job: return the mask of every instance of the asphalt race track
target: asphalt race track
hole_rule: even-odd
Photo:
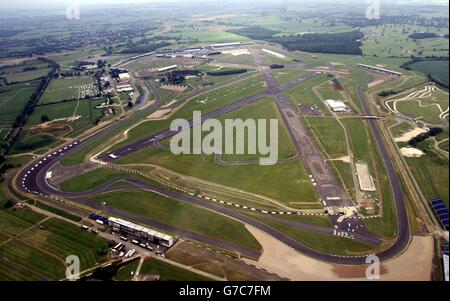
[[[113,190],[110,186],[103,186],[89,192],[79,193],[65,193],[47,183],[47,178],[53,167],[65,157],[81,148],[86,141],[77,141],[63,148],[36,161],[21,172],[17,179],[17,186],[24,192],[44,197],[55,196],[63,197],[82,204],[105,211],[112,215],[122,217],[164,230],[176,233],[182,238],[189,238],[227,249],[233,250],[244,255],[255,258],[261,255],[256,251],[235,245],[178,228],[165,225],[115,209],[101,206],[86,198]],[[265,232],[301,253],[322,261],[341,264],[365,264],[365,257],[344,257],[326,254],[313,250],[303,245],[294,239],[256,220],[229,208],[223,207],[212,202],[193,196],[129,178],[125,179],[132,184],[135,189],[152,191],[176,200],[186,202],[223,214],[259,229]],[[382,156],[387,168],[394,193],[399,228],[397,240],[391,248],[377,255],[384,261],[392,258],[402,252],[408,244],[410,235],[405,204],[399,181],[382,140],[375,121],[371,120],[369,122]],[[255,96],[249,97],[204,115],[202,121],[212,118],[216,118],[271,95],[278,95],[282,90],[317,76],[317,74],[309,74],[298,79],[282,85],[270,85],[268,90]],[[106,155],[100,159],[108,162],[129,155],[145,148],[153,146],[155,142],[172,136],[177,133],[166,130],[130,145],[124,147]],[[366,232],[355,233],[361,240],[367,234],[367,242],[377,244],[376,239]],[[369,116],[369,111],[363,91],[360,86],[358,93],[365,110]],[[111,127],[88,138],[89,141],[115,127],[120,123],[120,121]],[[278,105],[283,105],[283,101],[280,97]],[[300,223],[295,226],[302,227]],[[301,144],[296,146],[301,148]]]

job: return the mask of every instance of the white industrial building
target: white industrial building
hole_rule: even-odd
[[[129,73],[123,73],[119,74],[119,79],[122,81],[128,81],[132,78],[131,77]]]
[[[360,162],[355,164],[356,165],[356,169],[359,182],[360,189],[363,191],[373,192],[376,191],[376,186],[374,182],[374,180],[370,173],[369,167],[367,163]]]
[[[127,92],[132,92],[134,90],[132,86],[130,85],[117,85],[116,88],[118,93]]]
[[[159,72],[163,72],[175,69],[179,66],[177,65],[173,65],[165,67],[164,67],[157,70]]]
[[[374,71],[384,73],[391,75],[399,76],[403,75],[402,73],[388,69],[374,66],[363,64],[358,64],[358,67],[366,68],[370,70],[370,71]]]
[[[135,224],[131,222],[116,218],[112,217],[108,219],[111,227],[114,232],[125,233],[132,235],[138,238],[144,239],[149,241],[169,248],[173,246],[176,241],[176,238],[167,234],[162,233],[155,230],[151,229]]]
[[[445,254],[443,256],[443,261],[444,277],[445,281],[449,282],[449,256]]]
[[[345,103],[341,101],[339,101],[328,99],[330,100],[325,100],[325,101],[330,107],[334,112],[345,112],[347,111],[347,107]]]
[[[212,44],[207,47],[214,48],[231,47],[234,46],[240,46],[243,44],[240,42],[233,42],[229,43],[222,43]]]

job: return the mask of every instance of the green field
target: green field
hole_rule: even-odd
[[[440,124],[441,120],[439,116],[441,112],[436,105],[427,105],[422,107],[418,102],[414,101],[402,101],[397,104],[397,108],[399,111],[415,118],[419,118],[419,117],[428,123],[435,124]]]
[[[449,168],[448,159],[444,159],[437,155],[435,151],[433,151],[428,142],[422,142],[419,146],[419,148],[427,152],[424,156],[417,158],[405,158],[410,167],[415,178],[422,192],[428,201],[430,201],[435,198],[442,198],[448,207],[449,204],[449,185],[448,187],[449,176],[448,172]]]
[[[337,32],[349,31],[353,29],[346,25],[339,23],[334,23],[333,27],[329,26],[329,22],[320,18],[303,18],[299,21],[294,18],[287,18],[281,13],[271,13],[269,14],[262,12],[249,15],[243,14],[240,16],[234,16],[222,19],[231,22],[239,26],[245,25],[246,26],[261,26],[273,30],[280,31],[280,35],[287,34],[287,35],[294,34],[310,33]]]
[[[285,90],[285,94],[290,98],[295,107],[300,111],[299,104],[308,104],[317,105],[324,115],[330,115],[330,114],[324,103],[317,96],[312,89],[314,87],[328,80],[327,76],[321,76],[319,77],[289,88]]]
[[[448,56],[448,39],[441,37],[415,41],[407,36],[415,32],[432,32],[438,34],[448,34],[448,28],[442,27],[443,28],[417,26],[406,24],[384,24],[386,25],[372,26],[362,29],[366,36],[362,49],[367,56],[390,57],[388,56],[409,57],[413,55],[418,57],[433,56],[441,57],[442,56]]]
[[[32,223],[16,217],[11,214],[7,213],[6,211],[0,210],[0,226],[1,232],[10,235],[16,235],[27,229],[32,226]]]
[[[344,130],[338,122],[333,118],[309,118],[305,117],[304,119],[306,124],[311,128],[320,145],[325,151],[325,152],[329,158],[336,158],[348,155],[345,139]]]
[[[267,129],[269,129],[269,120],[278,120],[278,159],[284,159],[291,158],[296,154],[296,150],[291,140],[290,136],[281,116],[280,115],[273,99],[272,98],[268,98],[260,100],[256,103],[249,105],[224,116],[220,120],[224,128],[226,118],[236,120],[236,119],[249,120],[265,120]],[[256,155],[247,154],[248,152],[248,146],[247,146],[249,138],[247,134],[245,141],[245,145],[244,149],[246,154],[242,155],[233,154],[231,155],[226,154],[222,155],[222,159],[226,161],[253,160],[258,160],[262,157],[267,157],[267,155],[261,155],[258,150]],[[268,132],[266,138],[269,142],[270,136]],[[225,131],[223,131],[223,135],[225,135]],[[225,149],[221,150],[225,153]]]
[[[191,120],[193,111],[201,111],[202,115],[214,110],[242,99],[246,97],[251,96],[263,91],[265,88],[261,76],[254,76],[229,85],[206,92],[191,99],[175,114],[171,118],[171,120],[157,121],[146,122],[136,127],[129,132],[129,138],[119,144],[115,145],[113,150],[137,141],[157,132],[170,128],[171,121],[179,118]]]
[[[174,226],[229,242],[255,249],[260,250],[261,246],[245,228],[243,224],[240,223],[216,213],[182,202],[176,201],[151,192],[137,191],[126,191],[122,192],[116,192],[91,198],[98,203],[106,202],[107,206],[109,206],[151,219],[161,223]]]
[[[140,273],[142,275],[159,275],[161,281],[210,281],[211,279],[205,277],[195,273],[156,259],[152,259],[143,264]]]
[[[41,123],[41,118],[44,114],[49,117],[50,121],[61,122],[70,125],[75,131],[93,126],[96,120],[103,115],[102,111],[95,108],[99,103],[104,102],[101,98],[100,100],[90,100],[70,101],[45,105],[37,106],[27,122],[27,125],[37,125]],[[75,120],[67,121],[68,118],[73,118],[75,116]]]
[[[10,127],[13,123],[18,115],[21,113],[32,94],[36,92],[39,82],[29,82],[27,83],[23,83],[12,85],[4,86],[0,86],[0,127]]]
[[[111,169],[96,169],[77,176],[62,183],[60,186],[63,191],[70,192],[82,192],[90,190],[95,188],[115,178],[126,177],[137,177],[125,172],[116,171]]]
[[[7,67],[0,67],[0,77],[4,77],[10,83],[16,83],[32,81],[48,75],[51,70],[51,66],[44,62],[37,60],[29,60],[18,64]]]
[[[79,222],[83,219],[81,217],[74,215],[68,212],[62,210],[45,204],[41,202],[37,202],[37,200],[34,204],[35,206],[44,210],[60,216],[67,219],[71,220],[75,222]]]
[[[118,270],[113,279],[116,281],[128,281],[132,280],[133,276],[137,269],[139,264],[139,259],[136,259],[121,266]]]
[[[208,43],[213,43],[236,42],[244,42],[249,40],[248,38],[230,33],[221,31],[215,31],[214,29],[206,27],[197,29],[178,27],[179,28],[174,28],[171,32],[164,34],[164,36],[176,38],[181,38],[178,44],[188,44],[192,45]]]
[[[400,137],[403,134],[413,129],[413,126],[406,122],[402,122],[390,128],[390,130],[393,136],[396,138]]]
[[[12,150],[11,148],[10,154],[15,154],[27,152],[31,152],[33,151],[47,146],[50,145],[56,141],[54,137],[52,135],[46,134],[38,134],[36,135],[28,136],[24,136],[20,137],[18,141],[14,144]]]
[[[307,74],[308,72],[303,70],[289,71],[285,71],[281,70],[283,71],[273,71],[272,73],[274,77],[277,81],[280,84],[289,82]]]
[[[86,85],[94,83],[93,79],[89,78],[76,78],[74,79],[56,79],[52,80],[47,89],[44,93],[39,102],[39,104],[48,103],[52,103],[61,101],[66,100],[72,100],[78,98],[78,90],[81,85]]]
[[[43,224],[46,230],[36,228],[21,235],[19,239],[32,245],[36,248],[47,251],[63,259],[71,255],[75,255],[80,258],[81,270],[89,269],[98,263],[106,262],[108,251],[108,242],[104,239],[99,237],[92,233],[85,231],[74,225],[55,219],[50,219]]]
[[[153,164],[165,167],[176,172],[205,180],[271,197],[295,208],[301,207],[301,203],[313,204],[317,202],[315,191],[309,179],[305,168],[297,160],[284,163],[279,163],[273,166],[261,166],[257,163],[250,165],[220,165],[215,162],[214,156],[202,155],[182,155],[176,156],[168,151],[163,151],[152,148],[144,150],[118,161],[119,164],[132,164],[137,162],[141,164]],[[223,117],[222,120],[228,118],[256,118],[280,118],[279,153],[279,159],[291,157],[297,153],[281,120],[271,99],[267,99],[238,110]],[[228,161],[243,160],[258,160],[260,156],[243,155],[224,155],[223,159]]]
[[[329,99],[338,100],[342,100],[343,98],[342,94],[339,91],[335,90],[331,82],[329,80],[328,82],[324,83],[317,88],[318,92],[322,97],[325,100]]]
[[[51,68],[44,68],[40,69],[24,72],[8,74],[6,78],[7,78],[8,82],[12,83],[13,81],[14,83],[21,82],[26,82],[34,80],[47,76],[51,70]]]
[[[174,65],[178,65],[179,63],[180,62],[175,59],[167,59],[163,58],[159,59],[155,59],[145,58],[144,56],[144,58],[133,61],[127,64],[126,67],[134,71],[139,71],[145,69],[149,69],[162,68]]]
[[[426,61],[421,61],[412,64],[408,66],[413,70],[421,72],[428,76],[429,75],[431,76],[448,87],[449,83],[449,61],[434,61],[428,60]]]
[[[108,245],[107,241],[66,222],[55,219],[44,220],[46,216],[26,208],[15,211],[7,210],[0,210],[0,241],[5,241],[8,237],[12,240],[0,246],[0,280],[58,280],[64,278],[65,264],[65,258],[70,255],[78,255],[81,260],[81,268],[85,269],[93,266],[98,262],[103,262],[107,259]],[[38,225],[42,225],[42,230]]]
[[[380,236],[387,238],[393,238],[396,234],[397,224],[392,190],[385,166],[384,165],[377,146],[368,128],[366,123],[359,119],[342,119],[350,136],[352,147],[352,149],[355,161],[362,161],[368,163],[370,171],[375,180],[377,192],[372,194],[374,196],[380,198],[383,204],[382,212],[383,216],[381,219],[369,219],[364,222],[369,229]]]
[[[65,277],[65,268],[64,261],[53,257],[22,242],[14,240],[0,247],[0,280],[7,281],[16,281],[20,280],[24,281],[51,280],[59,280]]]

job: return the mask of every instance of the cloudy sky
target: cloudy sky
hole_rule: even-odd
[[[100,4],[104,5],[119,4],[125,3],[129,4],[133,3],[150,3],[176,1],[181,1],[179,0],[16,0],[12,1],[8,0],[0,0],[0,9],[26,9],[37,8],[41,9],[50,8],[64,8],[68,6],[71,2],[76,1],[80,1],[81,5],[96,5]],[[444,3],[448,3],[448,0],[380,0],[383,2],[389,2],[393,3],[406,2]],[[213,2],[218,0],[185,0],[182,2],[186,3],[189,1],[194,1],[198,2],[205,1]],[[365,4],[366,0],[337,0],[342,2],[344,1],[348,2],[353,1],[360,1]],[[260,0],[258,1],[271,2],[281,2],[285,0]],[[221,0],[221,2],[228,1],[232,1],[230,0]],[[287,1],[293,2],[292,0]],[[297,0],[300,2],[302,0]]]

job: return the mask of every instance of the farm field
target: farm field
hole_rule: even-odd
[[[50,219],[43,224],[46,230],[34,229],[23,234],[19,238],[23,241],[32,245],[33,247],[47,251],[63,259],[71,255],[75,255],[80,258],[81,270],[90,268],[99,263],[106,261],[108,252],[108,245],[106,240],[98,237],[91,233],[85,231],[74,225],[54,219]]]
[[[18,115],[21,113],[29,99],[30,99],[31,95],[35,93],[39,85],[39,81],[34,81],[32,82],[16,84],[8,86],[0,86],[0,128],[5,127],[10,127],[13,123]]]
[[[42,68],[40,69],[18,73],[8,74],[6,78],[9,83],[27,82],[30,81],[38,79],[47,75],[51,70],[51,68]]]
[[[52,80],[49,86],[40,99],[39,104],[45,104],[57,102],[60,102],[64,100],[70,100],[77,99],[79,91],[82,86],[90,85],[94,84],[93,79],[89,78],[76,78],[72,79],[58,79]]]
[[[66,222],[54,219],[48,219],[43,215],[26,208],[18,211],[0,210],[0,280],[58,280],[64,278],[65,266],[65,257],[75,254],[80,256],[82,269],[91,267],[97,262],[104,262],[108,253],[107,241]],[[42,230],[37,225],[43,225]]]
[[[231,17],[223,19],[235,24],[250,26],[259,26],[271,29],[272,30],[280,31],[280,34],[294,34],[311,33],[334,32],[352,31],[352,28],[342,24],[336,24],[332,27],[330,27],[328,22],[324,20],[315,18],[306,18],[299,22],[299,20],[288,20],[281,15],[254,14],[250,17],[244,15]]]
[[[37,106],[28,120],[27,125],[32,126],[41,124],[41,119],[43,115],[49,117],[50,121],[60,123],[60,122],[69,124],[72,128],[77,129],[83,128],[94,124],[98,118],[102,115],[102,111],[95,108],[97,104],[101,103],[103,100],[82,100],[78,101],[70,101],[46,105]]]
[[[432,32],[439,35],[448,34],[448,29],[432,27],[414,26],[407,24],[402,25],[396,24],[387,24],[384,25],[368,27],[363,30],[366,36],[364,40],[362,49],[366,55],[370,56],[375,55],[387,57],[389,56],[408,57],[412,55],[421,57],[430,56],[437,56],[435,57],[448,56],[448,50],[449,52],[448,40],[442,37],[419,40],[415,40],[408,37],[411,34],[415,32]]]
[[[206,27],[203,29],[187,29],[179,27],[180,28],[175,28],[170,32],[163,35],[167,37],[180,38],[177,44],[184,44],[193,45],[210,43],[211,44],[215,43],[234,42],[245,42],[250,40],[248,38],[227,32],[221,31],[217,31],[213,29]]]
[[[100,203],[105,202],[109,206],[151,219],[155,221],[174,226],[236,244],[258,250],[262,247],[245,228],[243,224],[216,213],[185,203],[170,199],[151,192],[137,191],[123,191],[110,193],[92,198],[95,202]]]

